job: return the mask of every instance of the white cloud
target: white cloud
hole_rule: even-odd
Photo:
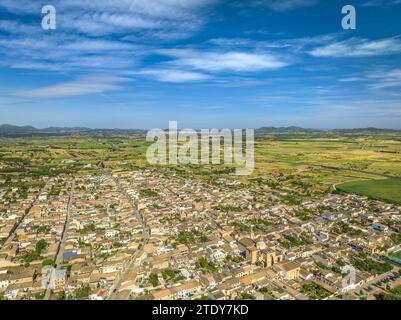
[[[332,43],[322,47],[315,48],[309,52],[312,56],[319,57],[366,57],[399,53],[401,52],[401,42],[399,38],[388,38],[377,40],[373,40],[361,39],[354,38],[348,40]]]
[[[278,40],[256,40],[249,38],[215,38],[208,41],[210,44],[226,50],[255,50],[259,51],[282,50],[296,54],[302,53],[309,48],[328,44],[334,41],[338,38],[339,34],[325,34],[323,35],[310,36],[295,38],[282,38]]]
[[[359,75],[353,75],[339,79],[337,80],[342,83],[353,82],[359,82],[364,84],[368,88],[377,90],[380,89],[393,88],[397,88],[396,90],[400,90],[398,88],[401,87],[401,68],[394,68],[392,69],[379,69],[366,71]],[[386,95],[393,95],[393,93],[386,91]]]
[[[269,7],[272,10],[281,12],[282,11],[287,11],[303,7],[307,7],[312,6],[318,3],[318,0],[257,0],[256,3],[262,5]]]
[[[210,9],[217,0],[193,0],[189,1],[177,0],[67,0],[57,0],[51,1],[57,11],[57,31],[47,32],[41,29],[40,20],[42,6],[48,3],[43,0],[19,0],[17,4],[14,0],[0,0],[0,11],[6,10],[12,12],[13,20],[0,20],[0,66],[10,67],[57,71],[74,71],[84,67],[89,72],[99,72],[107,69],[136,67],[138,60],[145,55],[150,54],[148,46],[167,41],[174,41],[189,37],[201,29],[207,18]]]
[[[135,45],[125,42],[119,41],[115,41],[96,39],[87,39],[78,39],[75,41],[69,42],[63,45],[62,46],[63,50],[74,50],[86,52],[95,52],[108,51],[135,50],[139,50],[143,49],[143,46]]]
[[[148,76],[162,82],[180,83],[185,82],[190,82],[197,81],[206,80],[210,78],[210,76],[206,74],[196,72],[168,69],[146,69],[148,70],[143,70],[131,73],[137,75],[141,75]]]
[[[401,4],[401,0],[370,0],[362,3],[361,5],[365,7],[369,7],[384,6],[388,6]]]
[[[73,97],[91,94],[96,94],[123,89],[117,84],[128,80],[124,78],[111,76],[94,76],[83,77],[76,80],[34,89],[16,93],[15,96],[25,98],[49,98],[47,99],[62,98]]]
[[[371,72],[367,75],[367,79],[368,79],[374,82],[369,85],[370,88],[377,89],[383,89],[388,88],[401,87],[401,69],[397,68],[395,69],[387,70],[385,71]]]
[[[118,68],[125,68],[134,66],[139,58],[146,52],[146,46],[133,44],[129,42],[122,41],[87,38],[82,36],[62,34],[52,35],[41,32],[32,35],[32,37],[25,36],[23,37],[0,37],[0,53],[2,57],[0,64],[7,67],[16,68],[34,69],[52,71],[69,71],[73,70],[82,71],[82,67],[86,70],[102,70]]]
[[[204,52],[195,50],[177,49],[158,50],[160,54],[177,59],[171,62],[171,64],[184,67],[211,72],[253,72],[277,69],[287,66],[289,63],[281,59],[270,53],[253,53],[233,51],[225,52]]]
[[[16,22],[17,21],[7,20],[0,20],[0,28],[3,32],[12,33],[10,34],[32,33],[41,31],[41,26],[38,24],[35,26],[30,25]]]
[[[193,0],[189,1],[175,0],[95,0],[70,0],[66,1],[62,0],[54,0],[52,3],[58,11],[63,13],[58,15],[58,22],[59,28],[77,31],[86,34],[96,35],[129,33],[141,30],[153,29],[160,30],[177,30],[182,29],[196,31],[203,23],[203,10],[216,1],[214,0]],[[10,11],[22,15],[34,15],[41,12],[41,7],[47,3],[43,1],[19,0],[17,4],[14,0],[1,0],[0,7]]]
[[[339,82],[355,82],[363,80],[363,78],[359,77],[346,77],[344,78],[338,79]]]

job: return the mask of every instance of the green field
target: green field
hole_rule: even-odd
[[[337,189],[344,192],[367,196],[374,199],[396,203],[401,205],[401,179],[386,179],[382,180],[371,180],[357,181],[345,183],[337,186]]]
[[[392,253],[391,254],[390,256],[395,258],[401,260],[401,250],[397,250],[399,251],[396,251]]]
[[[251,176],[238,178],[244,187],[257,183],[270,188],[273,193],[286,193],[285,202],[289,204],[297,203],[303,199],[322,196],[333,191],[333,186],[339,185],[345,192],[357,193],[388,202],[401,203],[401,133],[346,133],[326,132],[304,133],[291,133],[259,135],[255,141],[255,168]],[[146,150],[151,143],[146,141],[143,134],[111,133],[73,134],[62,136],[46,136],[0,137],[0,181],[5,181],[0,187],[0,193],[5,201],[13,194],[6,191],[11,187],[32,187],[43,182],[41,177],[46,176],[54,177],[62,174],[89,173],[97,172],[97,166],[101,160],[110,170],[128,170],[143,169],[153,167],[146,161]],[[182,165],[167,167],[182,178],[189,179],[196,177],[213,184],[221,177],[231,177],[233,166],[217,165]],[[350,181],[364,181],[359,183],[349,185]],[[21,188],[21,196],[25,196],[24,190]],[[24,182],[27,177],[33,180]],[[367,183],[368,187],[358,185]]]

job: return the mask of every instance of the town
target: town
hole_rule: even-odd
[[[354,2],[314,0],[267,0],[225,1],[143,0],[63,1],[1,0],[0,7],[0,299],[3,304],[29,300],[28,315],[44,314],[40,301],[90,305],[91,310],[116,318],[121,308],[93,308],[94,301],[128,301],[129,317],[138,317],[138,310],[156,318],[212,315],[269,317],[275,304],[281,317],[291,311],[302,314],[300,307],[284,308],[277,301],[334,301],[401,301],[401,0],[373,0]],[[319,312],[314,306],[303,313],[309,316],[338,312],[340,318],[345,315],[342,307]]]
[[[0,253],[0,294],[3,299],[88,299],[92,300],[121,299],[159,300],[172,299],[256,299],[260,300],[281,299],[305,300],[310,299],[371,299],[389,294],[393,288],[400,289],[401,275],[399,254],[401,239],[401,215],[399,206],[355,195],[339,194],[328,194],[320,198],[291,202],[286,193],[276,191],[274,185],[255,179],[252,188],[244,187],[238,179],[222,178],[207,186],[202,179],[187,179],[167,168],[124,171],[100,168],[94,174],[61,175],[56,178],[44,177],[35,187],[24,190],[14,188],[2,196],[0,226],[2,242]],[[345,283],[344,266],[349,266],[353,278]],[[49,269],[54,271],[49,286]],[[272,175],[271,180],[278,181],[281,177]],[[25,191],[24,200],[18,200]]]

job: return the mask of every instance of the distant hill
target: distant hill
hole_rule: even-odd
[[[289,126],[291,127],[263,127],[255,130],[258,134],[269,133],[306,133],[321,132],[322,130],[315,129],[311,129],[294,126]]]
[[[6,124],[2,124],[4,125],[0,125],[0,133],[9,133],[28,132],[33,132],[37,130],[37,129],[31,126],[17,126]]]
[[[372,127],[368,127],[370,128],[366,128],[348,129],[338,129],[332,130],[333,132],[344,133],[385,133],[387,132],[392,133],[401,132],[401,130],[389,129],[383,129]]]
[[[52,127],[41,129],[36,128],[32,126],[17,126],[8,124],[0,125],[0,135],[6,136],[13,135],[11,136],[28,135],[55,135],[87,133],[88,134],[145,134],[148,130],[130,129],[94,129],[83,127]],[[294,134],[298,133],[311,134],[325,133],[344,134],[364,134],[387,133],[396,133],[401,132],[401,130],[388,129],[372,128],[342,129],[324,130],[305,128],[294,126],[287,127],[263,127],[255,130],[256,136],[261,136],[269,134]]]
[[[132,133],[141,134],[146,133],[146,130],[140,130],[132,129],[134,130],[126,129],[94,129],[83,127],[51,127],[40,129],[36,128],[32,126],[19,126],[4,124],[0,126],[0,135],[24,136],[25,135],[58,135],[80,133],[90,133],[97,134],[95,133],[103,134],[112,133],[119,134]]]
[[[391,133],[401,133],[401,130],[390,129],[372,128],[374,127],[367,128],[345,129],[334,129],[326,130],[305,128],[293,126],[288,127],[282,127],[278,128],[272,127],[264,127],[256,130],[255,134],[261,136],[269,134],[294,134],[298,133],[309,134],[324,134],[328,135],[345,134],[353,134],[364,135],[368,134]]]
[[[88,131],[91,129],[85,128],[67,128],[51,127],[43,129],[38,129],[32,126],[14,126],[16,125],[2,124],[4,125],[0,125],[0,133],[23,133],[44,132],[59,132],[84,131]]]

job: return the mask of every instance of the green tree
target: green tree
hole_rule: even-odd
[[[159,284],[159,280],[157,274],[153,273],[149,276],[149,282],[154,286],[152,287],[157,287]]]
[[[40,255],[46,248],[48,244],[47,243],[45,240],[42,239],[40,240],[36,243],[36,253]]]

